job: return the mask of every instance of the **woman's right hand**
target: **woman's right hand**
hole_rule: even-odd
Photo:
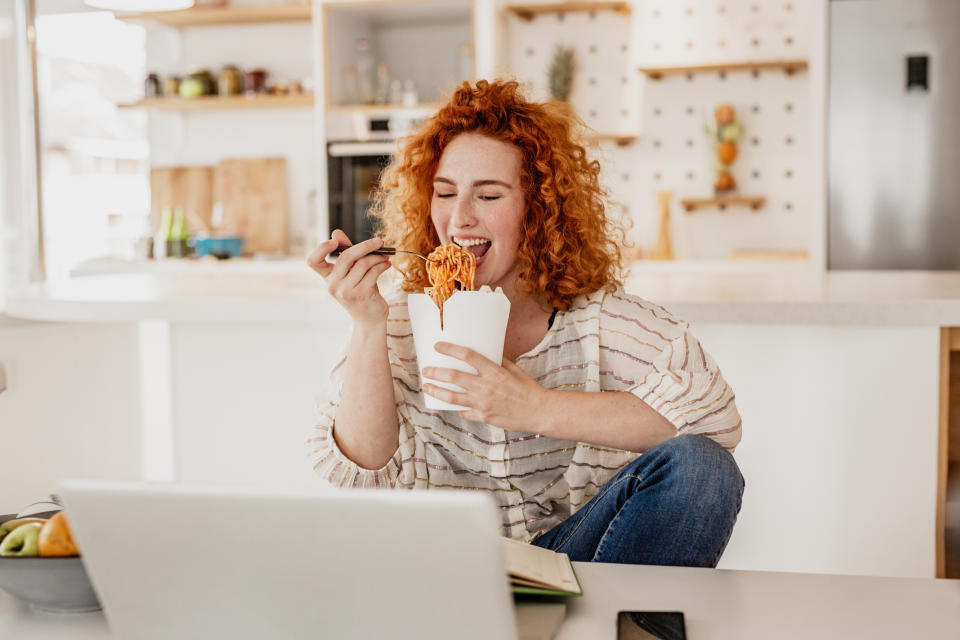
[[[333,232],[331,239],[320,243],[307,259],[307,264],[325,280],[329,292],[350,314],[356,326],[371,327],[385,323],[388,313],[388,305],[378,289],[377,280],[391,265],[388,256],[369,253],[384,246],[381,238],[372,238],[356,245],[351,242],[343,231],[338,229]],[[343,250],[335,263],[327,262],[326,257],[340,245],[350,247]]]

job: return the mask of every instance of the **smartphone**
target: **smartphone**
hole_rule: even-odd
[[[682,612],[644,611],[622,611],[618,613],[617,630],[617,640],[686,640],[684,617]]]

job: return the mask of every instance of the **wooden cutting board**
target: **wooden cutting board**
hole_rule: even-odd
[[[242,235],[245,239],[244,253],[287,253],[287,192],[286,159],[282,157],[248,159],[223,159],[219,164],[214,187],[215,200],[222,205],[222,220],[219,233]]]
[[[150,173],[151,205],[150,220],[152,231],[156,232],[159,228],[163,209],[169,207],[172,211],[181,206],[185,209],[187,226],[190,233],[210,230],[214,199],[214,176],[217,168],[210,166],[151,168]]]

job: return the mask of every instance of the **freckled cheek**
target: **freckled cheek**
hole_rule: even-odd
[[[449,215],[441,211],[436,207],[432,207],[431,214],[431,219],[438,236],[442,239],[446,238],[445,231],[449,221]]]
[[[521,239],[522,231],[517,212],[511,210],[500,212],[496,217],[489,220],[489,228],[492,235],[502,249],[519,246]]]

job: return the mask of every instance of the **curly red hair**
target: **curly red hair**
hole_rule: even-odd
[[[458,135],[469,132],[483,135],[515,145],[522,153],[521,185],[525,196],[526,210],[518,256],[522,268],[517,283],[519,291],[541,295],[549,305],[566,311],[575,297],[605,288],[611,290],[622,283],[621,250],[615,238],[626,239],[623,227],[607,218],[607,194],[599,183],[600,164],[589,159],[576,134],[582,124],[563,102],[535,103],[524,98],[516,81],[479,81],[474,85],[464,81],[447,102],[412,135],[404,139],[400,149],[382,175],[369,214],[378,221],[377,234],[388,244],[426,255],[441,243],[430,217],[434,178],[443,150]],[[398,255],[397,267],[403,275],[402,290],[417,293],[429,285],[425,265],[416,257]]]

